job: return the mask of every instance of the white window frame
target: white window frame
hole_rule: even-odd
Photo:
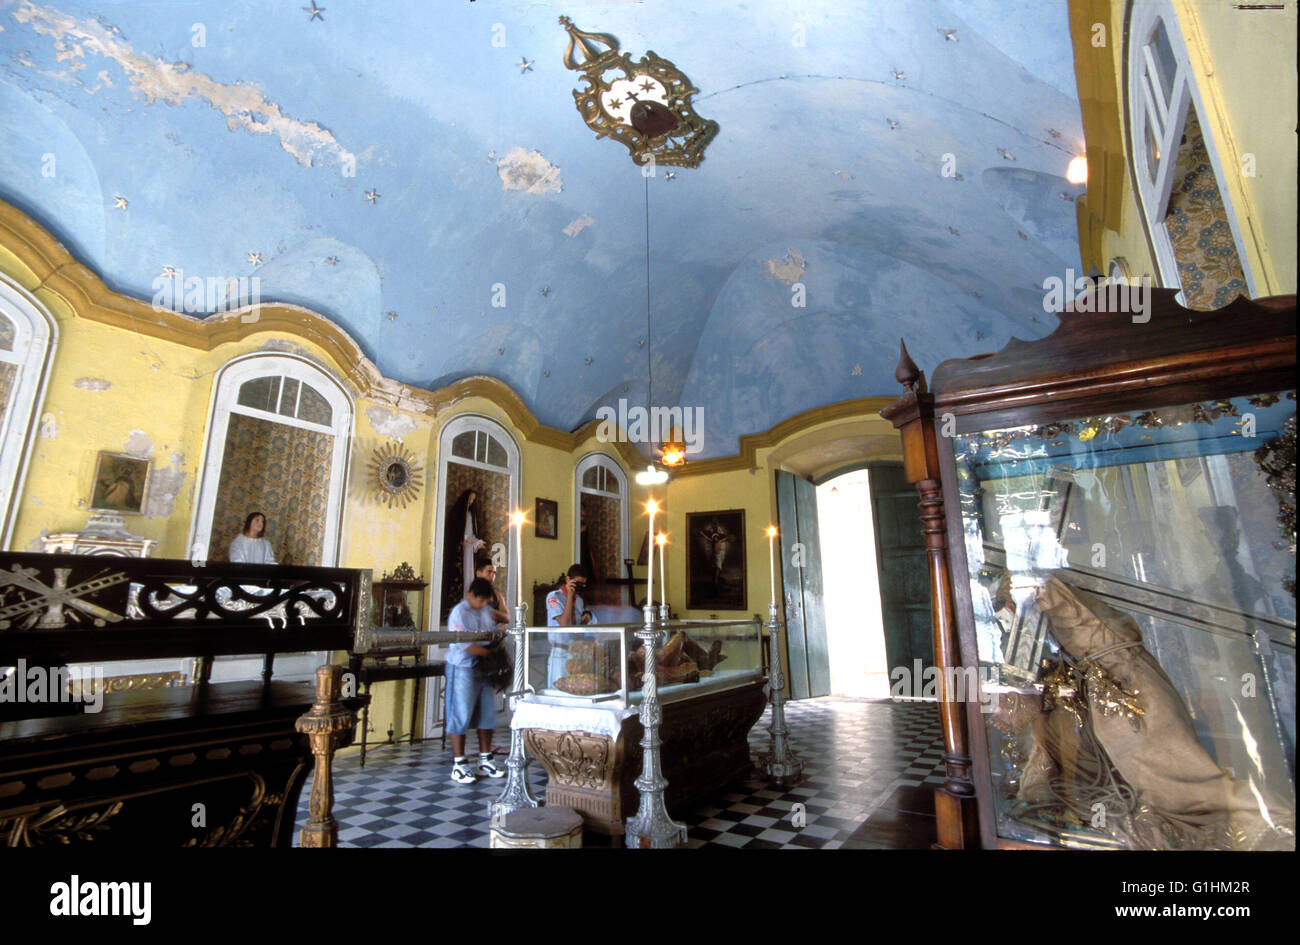
[[[10,549],[31,453],[30,447],[36,435],[58,338],[57,322],[33,296],[6,276],[0,274],[0,311],[14,326],[14,345],[12,351],[0,351],[0,361],[16,363],[17,370],[9,404],[0,423],[0,510],[4,514],[0,524],[0,548]]]
[[[1129,159],[1140,215],[1156,260],[1158,278],[1162,286],[1181,288],[1176,257],[1165,223],[1183,133],[1190,108],[1195,108],[1250,295],[1256,296],[1256,281],[1247,256],[1241,249],[1245,245],[1231,194],[1224,184],[1227,179],[1217,143],[1206,124],[1209,113],[1195,79],[1187,47],[1171,0],[1150,0],[1132,5],[1128,27],[1125,72],[1125,95],[1129,129]],[[1146,82],[1148,68],[1155,73],[1155,55],[1152,48],[1156,27],[1162,22],[1177,66],[1167,102],[1158,82]],[[1161,154],[1154,183],[1147,170],[1148,152],[1145,135],[1148,122],[1152,122],[1152,132]]]
[[[190,533],[191,560],[207,560],[212,541],[211,532],[230,416],[232,412],[333,435],[330,481],[320,567],[337,566],[342,525],[343,502],[346,492],[354,407],[350,394],[338,379],[308,359],[286,354],[255,353],[231,360],[218,371],[213,384],[201,477]],[[314,388],[329,404],[333,413],[329,427],[236,403],[240,389],[245,382],[269,375],[295,379]],[[276,656],[276,677],[289,680],[313,678],[315,668],[330,658],[327,652],[307,654],[283,654]],[[261,678],[261,658],[221,657],[213,662],[212,681]]]
[[[628,478],[621,466],[607,454],[598,451],[584,455],[576,465],[574,470],[573,561],[578,563],[581,559],[581,495],[590,494],[617,498],[620,505],[620,525],[621,529],[619,571],[615,576],[623,579],[623,561],[629,558],[630,512]],[[585,473],[592,468],[604,468],[618,484],[618,494],[588,488],[582,485]]]
[[[521,456],[519,446],[508,430],[500,423],[484,415],[465,413],[456,416],[445,424],[439,434],[437,454],[437,472],[432,530],[434,546],[430,569],[429,594],[425,620],[427,630],[437,629],[442,595],[443,566],[446,543],[445,535],[447,507],[446,487],[448,463],[453,462],[477,468],[506,473],[509,478],[509,501],[512,509],[521,509]],[[507,466],[503,467],[452,455],[451,446],[456,436],[467,431],[482,432],[496,440],[506,452]],[[425,733],[431,732],[441,712],[441,706],[435,706],[438,680],[425,680],[423,727]],[[513,600],[517,562],[509,562],[515,553],[510,535],[499,538],[506,543],[509,588],[500,587],[508,602]],[[426,649],[426,659],[442,658],[446,647],[432,646]],[[529,614],[529,625],[536,625],[537,615]]]

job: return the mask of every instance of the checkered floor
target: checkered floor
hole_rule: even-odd
[[[938,785],[943,781],[942,744],[936,703],[867,702],[830,697],[787,703],[786,712],[794,748],[806,764],[803,783],[787,791],[758,780],[744,780],[676,815],[688,828],[688,847],[837,849],[900,786]],[[452,755],[434,739],[414,746],[383,746],[368,752],[366,768],[360,768],[356,752],[335,764],[336,817],[340,825],[340,847],[487,848],[489,837],[487,805],[499,795],[503,781],[480,780],[476,785],[457,785],[449,780]],[[754,755],[768,747],[769,711],[749,734]],[[546,773],[534,762],[528,769],[533,795],[543,798]],[[306,821],[309,784],[303,791],[295,833]],[[794,804],[803,804],[801,827],[794,826]],[[497,744],[508,744],[509,732],[498,731]]]

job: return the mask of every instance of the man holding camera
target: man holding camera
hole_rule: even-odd
[[[591,618],[580,595],[588,580],[586,569],[580,564],[574,563],[557,587],[546,596],[547,626],[562,627],[585,625]],[[579,638],[572,634],[548,634],[550,649],[548,660],[548,685],[554,685],[556,681],[567,675],[568,643]]]

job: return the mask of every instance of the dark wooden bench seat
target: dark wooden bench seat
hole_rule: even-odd
[[[323,667],[313,684],[270,679],[212,683],[201,676],[192,686],[103,692],[101,710],[87,714],[77,702],[9,703],[0,726],[0,847],[91,843],[112,846],[289,846],[302,786],[317,765],[310,824],[303,845],[334,845],[328,766],[334,751],[350,743],[363,697],[337,698],[342,667]],[[193,655],[206,665],[217,655],[350,650],[357,623],[368,614],[369,571],[312,568],[196,567],[189,562],[2,553],[0,557],[0,667],[64,665]],[[154,593],[153,604],[128,604],[127,590]],[[180,587],[192,604],[178,609],[165,590]],[[103,586],[104,597],[77,589]],[[279,621],[262,616],[271,610],[282,615]]]

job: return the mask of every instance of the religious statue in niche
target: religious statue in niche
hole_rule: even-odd
[[[369,467],[371,488],[378,500],[392,508],[396,506],[401,508],[418,499],[423,484],[422,469],[417,465],[415,455],[397,443],[374,450]]]
[[[477,491],[470,487],[463,492],[448,509],[444,537],[445,549],[443,591],[444,607],[448,610],[462,599],[475,575],[474,562],[476,555],[491,547],[485,533],[485,512]]]
[[[579,113],[599,137],[611,137],[627,146],[635,163],[642,166],[667,165],[697,167],[703,157],[703,150],[718,132],[718,123],[697,116],[690,99],[698,90],[675,65],[650,51],[634,64],[629,53],[619,53],[619,41],[610,34],[585,32],[577,29],[566,15],[559,19],[571,37],[563,60],[568,68],[582,73],[588,88],[573,91]]]

